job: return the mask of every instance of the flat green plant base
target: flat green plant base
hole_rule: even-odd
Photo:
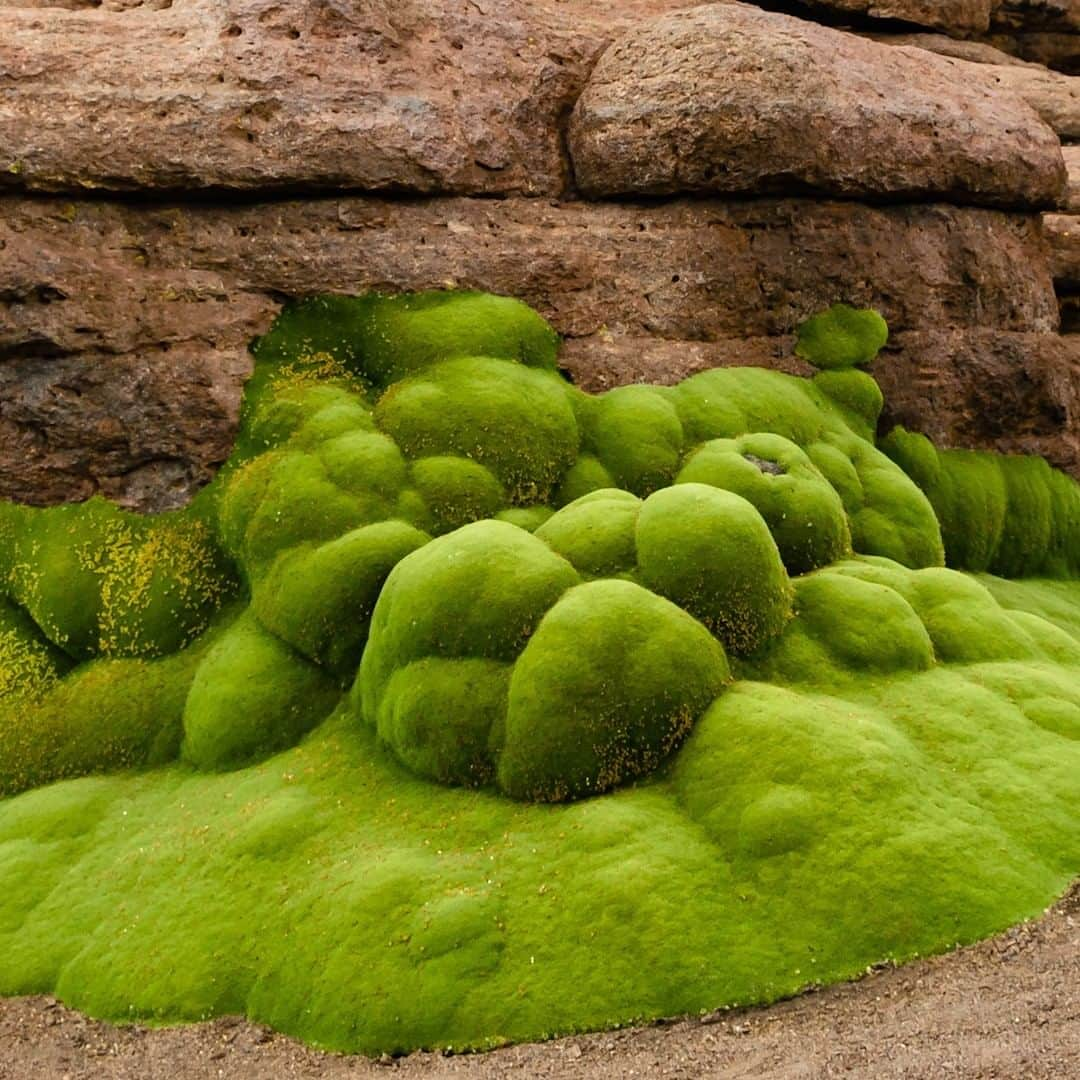
[[[778,998],[987,935],[1042,911],[1080,870],[1080,487],[1039,460],[942,450],[900,428],[876,440],[881,391],[861,370],[887,335],[879,316],[838,307],[805,325],[798,349],[822,371],[811,381],[753,369],[707,372],[672,388],[632,386],[591,398],[556,373],[557,339],[535,313],[502,297],[436,293],[410,297],[323,298],[290,307],[258,345],[234,457],[188,510],[154,519],[125,514],[100,500],[40,512],[0,503],[0,995],[49,992],[99,1017],[165,1024],[239,1012],[323,1047],[376,1054],[425,1047],[474,1048]]]
[[[323,1047],[376,1054],[425,1047],[474,1048],[784,997],[809,986],[855,976],[872,963],[946,950],[1037,914],[1064,889],[1080,862],[1076,809],[1080,801],[1080,667],[1005,662],[909,674],[844,686],[785,687],[746,681],[732,686],[698,727],[668,773],[636,787],[566,805],[518,804],[492,793],[442,787],[409,774],[343,711],[295,748],[245,770],[208,777],[177,765],[146,774],[72,780],[12,799],[0,811],[0,993],[51,993],[96,1016],[167,1024],[238,1012]],[[1012,698],[1038,685],[1072,697],[1072,740],[1031,719]],[[1042,590],[1055,602],[1080,608],[1080,586],[1008,587],[1035,608]]]

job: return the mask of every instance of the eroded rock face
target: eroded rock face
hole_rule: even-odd
[[[1052,252],[1051,269],[1055,282],[1061,291],[1072,292],[1080,291],[1080,215],[1070,214],[1049,214],[1044,217],[1044,230]]]
[[[888,348],[870,368],[885,395],[886,409],[880,426],[883,431],[897,423],[922,432],[943,445],[995,449],[1008,453],[1037,454],[1080,479],[1080,337],[956,329],[932,329],[901,332],[892,337]]]
[[[890,48],[855,36],[740,4],[719,4],[673,14],[632,29],[603,54],[575,108],[570,128],[569,144],[579,187],[590,196],[686,192],[759,193],[796,187],[832,195],[879,198],[946,198],[950,201],[1033,207],[1055,203],[1066,179],[1057,138],[1023,102],[985,81],[977,65],[964,65],[917,50]]]
[[[983,32],[989,28],[991,13],[997,0],[805,0],[804,5],[809,13],[826,13],[848,17],[853,16],[885,20],[896,20],[930,28],[945,30],[957,34],[967,34]],[[775,6],[766,2],[765,7]]]
[[[401,201],[354,197],[226,206],[160,207],[8,197],[0,227],[0,496],[45,503],[102,491],[126,504],[157,509],[183,500],[229,453],[251,338],[265,330],[282,297],[317,292],[469,287],[516,295],[541,311],[567,339],[563,362],[588,390],[641,380],[669,382],[710,365],[755,363],[801,372],[789,337],[799,322],[838,299],[880,308],[898,334],[948,327],[958,336],[1001,334],[1023,337],[1013,354],[1056,340],[1057,306],[1037,217],[938,205],[870,207],[848,202],[683,200],[661,205],[561,203],[530,199]],[[942,431],[952,424],[946,401],[934,421]],[[922,400],[919,409],[938,409],[933,397]]]
[[[0,276],[0,496],[45,504],[102,492],[127,505],[158,509],[183,503],[229,453],[251,338],[265,330],[284,297],[316,292],[471,287],[519,296],[545,314],[566,338],[563,364],[589,390],[636,381],[671,382],[708,366],[755,363],[803,373],[790,337],[799,321],[839,300],[880,308],[895,331],[878,371],[897,416],[951,445],[1033,449],[1078,474],[1075,348],[1059,338],[1053,271],[1070,328],[1076,326],[1073,219],[1047,220],[1052,255],[1029,208],[1053,201],[1065,176],[1055,138],[1022,97],[1067,135],[1076,125],[1075,82],[1012,60],[984,44],[927,34],[903,50],[725,0],[702,8],[684,0],[540,0],[297,0],[0,0]],[[834,0],[832,14],[866,28],[903,23],[977,35],[991,0]],[[1068,34],[1074,8],[1063,0],[1017,1],[994,10],[989,41]],[[579,181],[590,195],[675,194],[664,203],[580,203],[565,136],[572,106],[585,89],[570,142]],[[1017,410],[1015,433],[993,418],[997,401]],[[1010,212],[957,207],[946,202],[998,203]],[[878,205],[809,197],[812,192],[858,197]],[[24,191],[73,193],[75,197],[23,198]],[[991,420],[979,421],[984,386]],[[215,205],[220,192],[246,204]],[[736,197],[681,199],[683,192]]]
[[[941,34],[875,34],[869,36],[884,44],[915,47],[959,61],[961,73],[968,62],[981,66],[974,73],[977,78],[989,79],[994,86],[1025,101],[1062,140],[1080,138],[1080,78],[1049,70],[1040,64],[1028,62],[983,42],[957,40]]]
[[[446,0],[435,5],[412,0],[177,0],[169,4],[4,8],[0,66],[15,94],[0,97],[0,183],[44,190],[252,189],[329,188],[472,193],[556,193],[564,187],[565,169],[556,120],[570,106],[603,39],[586,21],[574,31],[535,15],[522,0]]]
[[[1063,153],[1066,163],[1068,174],[1068,184],[1066,209],[1074,213],[1080,210],[1080,146],[1063,147]]]

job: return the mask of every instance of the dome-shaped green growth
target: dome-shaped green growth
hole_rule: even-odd
[[[345,368],[356,370],[360,368],[358,346],[373,303],[371,297],[352,297],[327,294],[290,302],[283,309],[268,332],[253,343],[253,350],[257,363],[266,373],[273,373],[306,357],[325,356]],[[254,388],[262,388],[257,380]]]
[[[296,385],[286,384],[272,393],[265,393],[252,410],[252,415],[245,427],[244,438],[252,453],[260,452],[282,445],[303,429],[307,431],[315,417],[323,418],[324,424],[334,416],[346,415],[349,430],[362,426],[373,427],[371,412],[358,402],[354,393],[341,386],[314,382],[302,382]]]
[[[791,587],[776,545],[762,516],[747,500],[731,492],[701,484],[685,483],[656,492],[645,501],[638,518],[636,538],[640,579],[644,585],[679,605],[706,625],[734,654],[749,654],[781,631],[791,612]]]
[[[820,440],[809,443],[804,449],[811,460],[840,495],[847,513],[854,551],[860,554],[886,557],[913,568],[943,565],[944,553],[939,525],[927,497],[882,453],[869,443],[846,430],[824,432]]]
[[[534,506],[512,507],[498,512],[495,516],[496,520],[503,521],[516,526],[530,532],[534,532],[553,515],[553,511],[550,507],[542,505],[532,505]]]
[[[473,787],[492,782],[494,771],[493,743],[502,737],[512,665],[508,662],[472,657],[444,658],[430,655],[394,671],[380,696],[376,726],[380,739],[391,748],[402,763],[414,773],[445,784]]]
[[[638,514],[642,504],[637,497],[623,490],[611,488],[595,491],[576,500],[555,513],[534,534],[570,562],[585,577],[613,576],[633,570],[637,561],[635,534]]]
[[[881,442],[882,449],[926,492],[941,526],[948,566],[958,569],[989,572],[1005,576],[1070,576],[1080,572],[1080,489],[1072,479],[1052,469],[1043,459],[1027,456],[1009,456],[969,450],[937,450],[926,437],[896,427]]]
[[[345,393],[345,398],[310,413],[290,439],[294,448],[306,450],[316,449],[322,444],[340,436],[375,430],[373,411],[354,393]]]
[[[696,719],[721,691],[730,674],[723,649],[700,624],[671,603],[628,581],[607,580],[589,583],[570,590],[546,615],[515,665],[511,678],[505,732],[499,752],[497,777],[500,788],[516,799],[559,801],[599,793],[654,770],[686,736]]]
[[[352,341],[361,358],[364,375],[383,387],[441,361],[466,356],[482,356],[515,361],[528,367],[555,368],[560,339],[544,319],[519,300],[477,292],[433,291],[394,296],[371,295],[360,300],[365,309]]]
[[[583,447],[595,455],[612,477],[615,485],[642,496],[671,483],[678,468],[684,446],[684,436],[678,413],[661,388],[648,386],[627,386],[611,390],[591,401],[588,408],[581,410],[584,424]]]
[[[857,310],[843,304],[838,304],[802,323],[797,330],[795,353],[819,369],[841,369],[869,364],[888,341],[888,328],[886,322],[878,312],[870,309]]]
[[[841,409],[848,424],[860,437],[871,443],[875,440],[878,421],[884,404],[884,397],[876,380],[868,373],[852,368],[819,371],[813,380],[814,386],[823,392]]]
[[[829,368],[810,380],[756,368],[710,369],[670,387],[633,386],[594,397],[557,380],[552,330],[515,300],[435,292],[421,297],[320,298],[291,305],[256,347],[236,448],[220,474],[184,511],[141,518],[100,502],[49,511],[0,503],[0,985],[55,990],[104,1017],[171,1021],[240,1010],[325,1046],[376,1054],[434,1045],[464,1048],[798,992],[809,980],[836,981],[882,958],[922,954],[982,935],[1046,905],[1080,866],[1080,585],[1080,487],[1039,461],[938,451],[904,432],[874,444],[881,395],[870,376],[843,365],[872,355],[875,317],[833,312],[804,328],[800,348]],[[1049,578],[1021,582],[944,570],[943,530],[952,563]],[[825,565],[788,581],[777,542],[791,567]],[[724,642],[741,651],[732,687]],[[249,764],[230,776],[199,774]]]
[[[475,462],[457,456],[435,456],[416,460],[411,467],[411,478],[415,491],[431,518],[413,516],[415,512],[403,514],[413,523],[436,535],[444,534],[469,523],[492,517],[509,502],[505,491],[490,470]]]
[[[924,625],[932,643],[937,660],[943,663],[979,663],[1010,660],[1047,660],[1080,662],[1080,648],[1076,641],[1046,620],[1024,612],[1009,611],[1002,607],[986,587],[969,576],[950,569],[934,568],[911,571],[884,560],[859,560],[842,561],[830,569],[832,573],[850,576],[895,590],[914,610]]]
[[[676,483],[701,483],[734,492],[752,503],[767,523],[788,573],[797,575],[837,560],[850,552],[851,539],[843,504],[838,494],[801,449],[784,437],[767,433],[758,433],[731,439],[712,440],[702,445],[688,458],[678,476]]]
[[[592,492],[616,487],[615,481],[611,473],[593,454],[582,453],[565,474],[553,494],[552,502],[555,507],[562,507]]]
[[[454,455],[483,464],[500,480],[513,502],[543,502],[549,498],[552,487],[577,457],[579,438],[576,419],[569,401],[567,385],[557,374],[487,357],[473,357],[442,362],[394,385],[380,400],[375,413],[377,425],[410,457]]]
[[[182,757],[202,770],[222,770],[242,767],[291,745],[329,715],[340,699],[340,690],[334,680],[261,627],[253,614],[246,613],[234,622],[210,648],[196,670],[184,707]]]
[[[102,499],[92,499],[86,503],[52,508],[31,518],[15,542],[11,587],[12,598],[27,611],[48,639],[76,660],[86,660],[98,654],[103,578],[111,536],[123,534],[122,513],[115,505]]]
[[[167,515],[156,521],[124,512],[103,499],[94,498],[85,503],[54,508],[31,520],[15,542],[15,564],[11,575],[12,595],[53,643],[77,661],[99,656],[159,656],[179,650],[205,629],[213,612],[232,591],[225,565],[206,525],[190,514]]]
[[[351,430],[321,442],[316,451],[329,481],[349,494],[362,497],[373,495],[391,502],[397,499],[408,481],[408,466],[400,448],[392,439],[375,431]]]
[[[250,581],[265,570],[279,552],[303,543],[330,540],[362,525],[393,517],[396,500],[369,491],[353,495],[330,480],[327,468],[317,454],[290,450],[274,451],[243,466],[229,478],[221,499],[221,532],[227,549],[245,570]]]
[[[65,779],[126,769],[157,767],[177,760],[182,735],[181,718],[190,682],[211,631],[194,645],[161,659],[103,658],[81,664],[32,695],[4,701],[0,713],[0,798]],[[57,671],[64,672],[62,660]]]
[[[573,567],[533,535],[506,522],[484,521],[469,525],[423,546],[400,561],[388,577],[375,608],[368,641],[352,696],[354,706],[369,724],[379,726],[387,685],[396,671],[427,657],[514,660],[545,613],[566,590],[581,581]],[[394,727],[411,726],[400,716],[401,702],[395,705]]]
[[[856,673],[865,673],[926,670],[934,663],[934,650],[929,634],[911,604],[890,587],[827,570],[822,570],[795,581],[797,621],[791,627],[807,634],[822,646],[835,666]]]
[[[303,655],[343,677],[355,675],[366,642],[370,619],[382,585],[395,565],[410,552],[424,545],[430,537],[403,521],[386,521],[357,529],[317,547],[302,546],[282,552],[266,575],[253,586],[252,606],[263,626]]]
[[[45,638],[36,624],[24,611],[0,596],[0,702],[9,707],[20,701],[39,697],[73,666],[70,657]]]

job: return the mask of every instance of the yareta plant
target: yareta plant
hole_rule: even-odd
[[[324,1046],[375,1053],[425,1046],[473,1047],[777,997],[863,969],[973,939],[1042,910],[1080,867],[1080,487],[1038,459],[946,450],[900,428],[877,437],[883,397],[865,368],[888,338],[880,315],[838,305],[801,326],[795,350],[820,371],[810,380],[749,367],[706,371],[671,387],[636,385],[589,396],[558,372],[558,337],[538,314],[511,298],[437,291],[409,296],[318,297],[288,306],[254,350],[235,452],[187,509],[148,518],[100,501],[41,510],[0,503],[0,993],[49,992],[102,1017],[176,1021],[238,1011]]]

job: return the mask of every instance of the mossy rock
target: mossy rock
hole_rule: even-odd
[[[364,307],[357,333],[352,339],[361,358],[364,375],[380,386],[386,386],[442,361],[455,358],[480,356],[514,361],[529,367],[555,369],[559,340],[556,334],[541,317],[519,300],[477,292],[431,291],[397,296],[368,296],[359,301]]]
[[[642,503],[637,497],[619,489],[601,489],[581,497],[558,511],[536,530],[535,535],[568,561],[585,577],[612,576],[632,571],[637,565],[636,536],[637,519]]]
[[[16,704],[41,697],[63,675],[74,665],[71,658],[44,637],[36,623],[22,609],[0,597],[0,704],[0,708],[13,708]]]
[[[851,367],[821,371],[813,378],[814,386],[827,395],[842,411],[849,425],[860,437],[872,443],[875,439],[878,422],[884,405],[884,397],[876,380],[867,373]]]
[[[1009,577],[1038,576],[1068,577],[1080,573],[1080,491],[1072,479],[1052,469],[1043,459],[1027,456],[1007,456],[970,450],[937,450],[928,439],[897,426],[882,441],[882,447],[926,493],[941,526],[947,562],[950,568],[989,572]]]
[[[559,507],[568,505],[583,496],[595,491],[616,488],[616,483],[611,473],[594,454],[582,453],[567,471],[553,494],[553,505]]]
[[[445,784],[474,787],[490,783],[494,775],[493,742],[498,742],[504,725],[512,664],[483,658],[428,656],[395,669],[379,698],[375,726],[381,740],[394,751],[399,760],[414,773]]]
[[[11,574],[12,596],[30,615],[47,638],[76,661],[102,656],[158,656],[172,653],[188,644],[207,627],[212,615],[234,591],[227,565],[204,522],[189,514],[172,515],[157,523],[126,513],[101,498],[81,504],[52,508],[29,522],[15,544],[15,562]]]
[[[676,408],[658,387],[628,386],[609,391],[594,400],[585,415],[583,446],[599,460],[616,485],[642,497],[671,483],[679,466],[685,443],[682,427]]]
[[[571,564],[530,533],[505,522],[485,521],[465,526],[424,546],[402,559],[390,574],[375,606],[368,642],[352,694],[354,706],[369,724],[377,726],[388,685],[397,670],[429,657],[513,661],[526,644],[544,614],[566,590],[581,581]],[[410,723],[398,714],[396,727]]]
[[[875,316],[834,310],[802,330],[799,349],[823,369],[811,380],[754,368],[708,370],[671,387],[632,386],[590,396],[556,374],[557,336],[539,316],[509,299],[443,292],[413,296],[319,297],[291,304],[256,346],[235,450],[217,478],[182,511],[142,518],[102,502],[43,510],[0,503],[0,993],[53,992],[72,1005],[111,1019],[177,1022],[239,1012],[327,1047],[378,1054],[430,1047],[461,1049],[780,997],[983,935],[1044,909],[1080,867],[1080,487],[1039,460],[944,450],[901,430],[876,443],[882,395],[862,364],[884,338]]]
[[[414,492],[422,509],[408,508],[401,515],[435,535],[441,535],[473,522],[494,517],[508,502],[505,490],[490,470],[471,460],[451,455],[421,458],[413,463],[410,474]]]
[[[253,591],[252,606],[262,626],[311,660],[342,677],[354,675],[361,658],[375,604],[387,576],[400,560],[426,543],[430,537],[402,521],[388,521],[356,529],[319,546],[295,548],[282,553]]]

